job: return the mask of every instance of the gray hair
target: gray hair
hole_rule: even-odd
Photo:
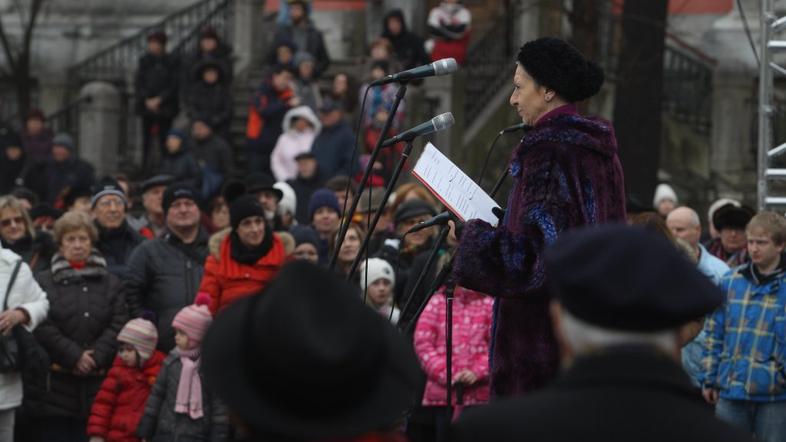
[[[604,348],[621,345],[646,345],[654,347],[668,353],[673,353],[679,348],[677,330],[672,330],[653,332],[635,332],[615,330],[594,325],[577,318],[562,308],[561,313],[561,327],[566,341],[577,355],[596,351]]]

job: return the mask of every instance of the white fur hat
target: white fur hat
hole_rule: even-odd
[[[368,271],[366,279],[366,264],[361,265],[359,272],[360,286],[363,290],[367,289],[366,280],[369,286],[370,285],[379,279],[386,279],[390,281],[391,285],[395,286],[395,273],[391,265],[386,260],[379,258],[369,258],[367,264]]]

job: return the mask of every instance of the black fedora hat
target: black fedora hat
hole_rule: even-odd
[[[416,392],[424,380],[411,345],[394,327],[360,301],[355,288],[326,271],[302,260],[286,265],[262,293],[239,300],[219,314],[203,342],[203,368],[207,384],[258,437],[263,436],[306,440],[356,436],[390,428],[416,400]]]
[[[275,194],[278,202],[283,198],[283,193],[281,190],[274,187],[275,181],[273,177],[263,172],[251,172],[245,177],[244,182],[248,193],[257,193],[263,191],[269,191]]]

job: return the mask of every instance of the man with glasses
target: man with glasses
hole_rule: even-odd
[[[128,274],[124,281],[124,287],[131,314],[137,318],[146,310],[155,314],[157,318],[159,338],[158,349],[168,353],[174,346],[174,332],[171,326],[175,314],[184,307],[193,303],[203,275],[204,263],[208,254],[208,234],[200,225],[199,197],[196,190],[182,183],[176,183],[168,186],[163,196],[162,206],[168,232],[161,238],[152,239],[141,244],[132,254],[128,262]]]
[[[134,249],[145,239],[129,225],[126,219],[126,212],[128,205],[128,198],[118,183],[110,177],[105,177],[99,183],[91,200],[91,211],[94,221],[99,233],[99,237],[96,246],[106,260],[108,271],[122,279],[126,274],[128,269],[126,264]]]

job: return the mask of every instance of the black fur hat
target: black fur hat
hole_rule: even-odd
[[[591,97],[599,91],[604,81],[604,73],[601,67],[595,63],[586,59],[575,47],[561,39],[550,37],[545,37],[527,42],[520,50],[516,60],[528,74],[541,85],[553,90],[561,97],[569,102],[578,102]]]

